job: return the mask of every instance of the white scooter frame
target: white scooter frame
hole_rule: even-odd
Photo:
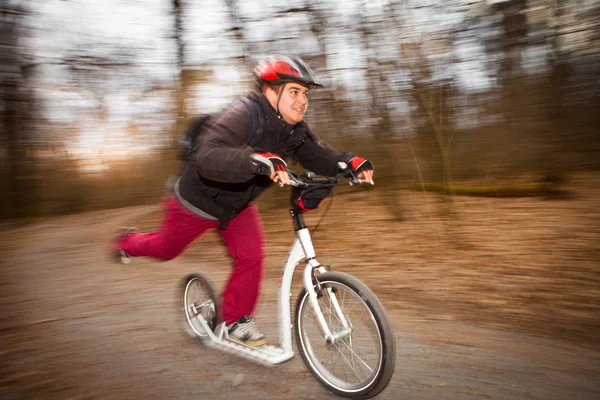
[[[279,329],[281,346],[266,345],[259,347],[250,347],[228,339],[226,326],[223,322],[215,328],[214,332],[210,328],[205,319],[200,315],[196,316],[206,335],[203,342],[209,347],[239,355],[252,361],[258,362],[267,366],[274,366],[295,357],[292,346],[292,324],[290,307],[291,287],[295,269],[302,259],[307,260],[303,275],[304,286],[309,294],[310,302],[317,317],[318,322],[325,341],[333,343],[348,336],[352,330],[338,303],[334,293],[328,289],[335,313],[341,322],[343,329],[336,333],[331,332],[326,322],[317,299],[317,294],[314,288],[313,275],[315,270],[321,273],[328,271],[315,260],[315,253],[308,227],[296,231],[297,236],[287,259],[279,292]]]

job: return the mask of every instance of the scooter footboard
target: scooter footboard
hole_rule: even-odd
[[[294,352],[285,352],[283,348],[270,345],[266,345],[258,347],[252,347],[233,341],[228,338],[226,327],[224,323],[220,324],[214,331],[210,330],[205,320],[200,316],[198,316],[199,323],[206,329],[207,335],[202,341],[208,347],[212,348],[242,357],[251,361],[267,366],[274,366],[284,362],[294,357]]]

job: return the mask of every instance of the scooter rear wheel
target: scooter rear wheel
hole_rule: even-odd
[[[203,319],[213,331],[217,324],[218,308],[214,290],[211,284],[205,277],[200,274],[190,274],[182,280],[182,296],[184,320],[184,329],[191,337],[198,337],[202,339],[208,336],[206,330],[200,321]]]

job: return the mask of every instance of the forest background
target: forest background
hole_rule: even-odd
[[[253,87],[252,66],[264,55],[278,53],[302,56],[318,73],[327,86],[313,91],[307,119],[317,133],[336,148],[356,151],[374,161],[377,170],[375,191],[389,204],[391,212],[402,220],[401,193],[402,189],[433,190],[443,194],[499,195],[555,195],[571,173],[596,170],[600,165],[600,2],[587,0],[427,1],[256,1],[216,0],[197,2],[179,0],[131,1],[7,1],[1,6],[0,127],[0,217],[6,221],[156,202],[163,195],[166,178],[178,169],[178,139],[192,117],[219,109]],[[265,205],[285,204],[285,196],[277,192],[263,200]]]

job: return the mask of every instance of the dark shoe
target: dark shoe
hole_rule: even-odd
[[[251,316],[247,315],[240,318],[228,326],[228,337],[229,339],[243,344],[248,346],[257,347],[267,344],[265,336],[256,326],[255,322]]]
[[[133,233],[139,232],[137,228],[121,228],[115,232],[112,243],[111,247],[111,251],[114,262],[121,264],[129,264],[131,261],[132,256],[131,256],[119,247],[123,239]]]

